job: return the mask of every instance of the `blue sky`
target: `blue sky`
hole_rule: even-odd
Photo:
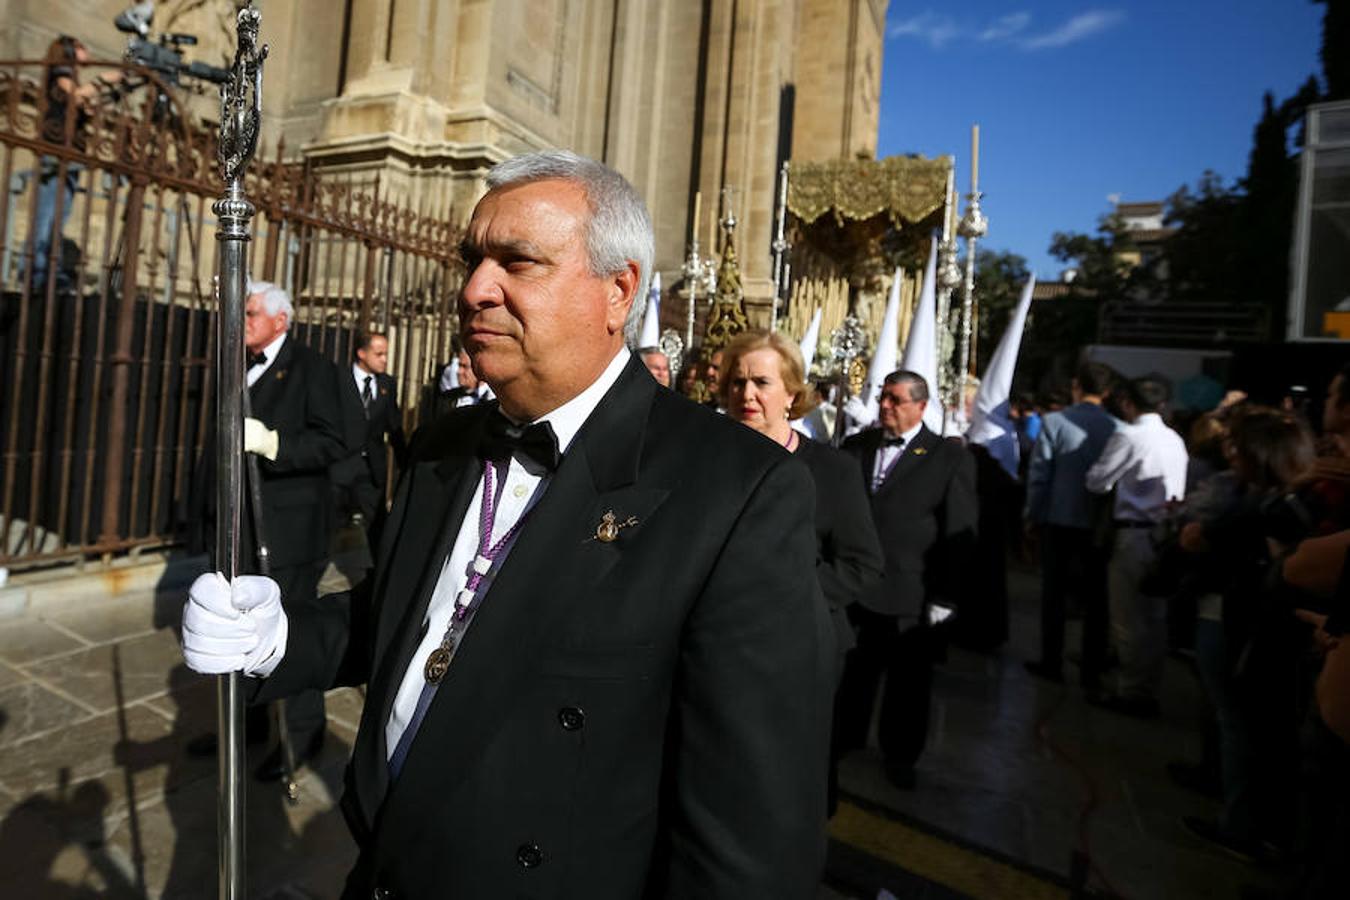
[[[1320,74],[1318,53],[1322,5],[1305,0],[972,0],[891,0],[887,17],[878,155],[917,153],[930,156],[956,152],[960,193],[969,191],[970,125],[981,125],[980,184],[991,226],[983,245],[1024,255],[1039,278],[1056,277],[1062,265],[1046,252],[1054,231],[1092,232],[1114,194],[1124,201],[1162,200],[1182,184],[1192,184],[1209,168],[1229,182],[1243,175],[1263,92],[1272,89],[1278,100],[1290,94],[1311,74]]]

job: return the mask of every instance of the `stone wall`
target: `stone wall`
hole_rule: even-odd
[[[777,169],[785,145],[794,159],[814,161],[874,154],[886,0],[268,0],[255,0],[263,15],[262,38],[272,46],[265,77],[265,149],[284,136],[288,155],[303,153],[316,164],[364,181],[379,177],[382,195],[402,199],[421,210],[465,219],[482,190],[482,174],[495,162],[529,149],[560,145],[605,160],[630,177],[649,204],[657,229],[657,264],[668,286],[676,282],[691,230],[695,191],[703,192],[703,252],[721,188],[729,188],[751,317],[763,324],[770,287],[770,251]],[[111,24],[129,0],[0,0],[0,44],[9,57],[38,58],[61,31],[81,37],[101,59],[119,56],[127,41]],[[190,59],[225,65],[232,55],[234,0],[171,0],[157,4],[156,29],[196,33],[202,42],[187,51]],[[215,116],[212,90],[188,99],[199,113]],[[669,317],[683,317],[676,304],[666,304]],[[783,133],[790,106],[792,134]]]

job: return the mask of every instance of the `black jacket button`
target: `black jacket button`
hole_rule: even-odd
[[[584,726],[585,714],[582,709],[575,707],[562,707],[558,713],[558,719],[559,723],[564,730],[571,731],[576,731],[580,729]]]
[[[534,868],[540,865],[543,860],[543,852],[537,845],[531,844],[522,844],[517,851],[517,861],[519,865],[525,868]]]
[[[393,900],[394,896],[393,892],[389,889],[377,886],[372,893],[372,900]]]

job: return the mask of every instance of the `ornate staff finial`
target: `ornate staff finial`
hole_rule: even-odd
[[[230,80],[221,87],[220,135],[217,153],[222,178],[227,184],[242,177],[255,152],[261,126],[263,65],[269,50],[267,45],[258,46],[260,12],[247,5],[237,12],[238,43]]]
[[[728,202],[726,206],[726,214],[721,223],[724,234],[722,253],[718,274],[714,302],[709,317],[704,344],[705,357],[729,343],[732,338],[748,329],[749,325],[744,308],[744,298],[734,237],[737,222]],[[724,189],[724,198],[730,192]]]

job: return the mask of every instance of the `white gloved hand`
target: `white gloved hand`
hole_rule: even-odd
[[[277,431],[267,428],[263,422],[254,418],[245,418],[243,422],[244,426],[243,440],[245,452],[251,452],[262,456],[271,461],[276,461],[279,445],[279,439]]]
[[[237,576],[231,584],[220,572],[200,575],[192,584],[183,614],[183,655],[189,668],[203,674],[220,674],[237,671],[256,676],[270,675],[284,656],[289,623],[281,605],[279,585],[266,576]]]

